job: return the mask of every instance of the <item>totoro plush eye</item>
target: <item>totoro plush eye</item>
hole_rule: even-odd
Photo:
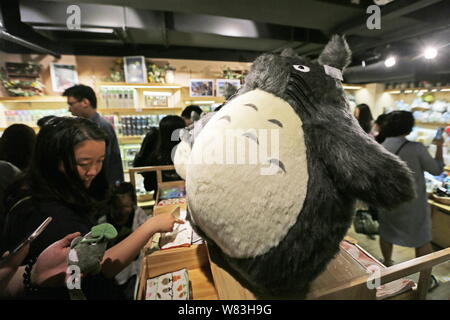
[[[294,69],[296,69],[298,71],[305,72],[309,72],[310,70],[311,69],[307,66],[303,65],[293,65]]]

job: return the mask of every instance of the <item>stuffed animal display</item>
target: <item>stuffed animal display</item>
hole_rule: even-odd
[[[106,251],[108,242],[116,237],[118,233],[114,226],[108,223],[102,223],[91,228],[91,231],[82,237],[80,236],[72,240],[68,257],[68,266],[77,266],[80,272],[85,276],[98,274],[101,270],[101,264],[105,251]],[[85,297],[81,289],[74,288],[68,291],[72,300],[84,300]]]
[[[413,198],[415,194],[411,174],[405,163],[382,147],[363,131],[351,113],[341,83],[343,70],[350,63],[351,53],[344,37],[336,35],[328,42],[317,62],[298,56],[291,50],[284,51],[281,55],[265,54],[255,60],[243,86],[235,96],[213,115],[195,136],[195,141],[189,145],[185,142],[180,143],[175,156],[175,166],[179,174],[185,178],[190,219],[197,232],[207,241],[211,259],[230,274],[259,298],[305,298],[311,282],[322,272],[339,250],[339,245],[351,224],[356,198],[374,206],[390,208]]]

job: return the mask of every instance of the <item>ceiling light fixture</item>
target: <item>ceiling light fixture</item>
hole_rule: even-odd
[[[387,68],[388,66],[388,68],[393,66],[396,64],[396,60],[395,57],[391,57],[393,56],[389,57],[385,60],[385,62],[384,63]]]
[[[429,47],[424,50],[424,57],[427,59],[434,59],[437,55],[438,52],[436,48],[430,47]]]

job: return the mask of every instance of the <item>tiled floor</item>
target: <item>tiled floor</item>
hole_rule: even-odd
[[[450,299],[450,261],[434,266],[432,273],[438,280],[441,284],[436,288],[427,294],[427,300],[446,300]],[[356,233],[352,227],[348,232],[349,236],[357,240],[357,243],[377,259],[381,260],[382,256],[379,244],[379,237],[375,235],[375,239],[370,239],[368,236]],[[414,248],[409,248],[397,246],[394,246],[393,255],[394,264],[400,263],[415,258],[415,252]],[[418,273],[408,277],[417,282],[418,280],[419,274]],[[441,248],[434,247],[435,251],[437,251]]]

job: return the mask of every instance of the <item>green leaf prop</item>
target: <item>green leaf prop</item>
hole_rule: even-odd
[[[100,238],[100,239],[104,237],[105,238],[109,240],[114,239],[118,234],[114,226],[108,223],[104,223],[93,227],[91,230],[91,233],[92,237],[97,239]]]

